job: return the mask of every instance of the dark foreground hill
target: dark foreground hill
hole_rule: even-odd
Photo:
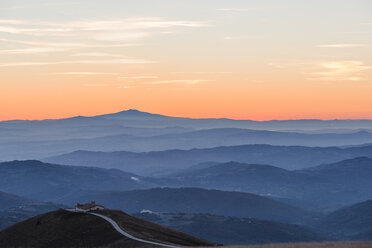
[[[150,210],[156,212],[181,213],[207,213],[226,216],[248,217],[271,220],[293,223],[305,222],[315,217],[312,213],[269,198],[249,193],[233,192],[214,190],[208,190],[196,188],[154,188],[156,189],[143,190],[125,191],[121,192],[117,191],[86,191],[78,192],[60,200],[61,203],[73,205],[73,204],[80,201],[87,202],[95,200],[112,209],[120,209],[130,213],[137,213],[143,210]]]
[[[157,213],[146,211],[135,215],[140,218],[173,228],[191,235],[195,235],[206,240],[209,240],[215,243],[227,245],[238,245],[276,243],[302,242],[319,241],[323,239],[309,229],[298,225],[292,225],[278,222],[261,220],[252,218],[243,218],[219,216],[207,214],[188,214],[166,213]]]
[[[338,210],[330,214],[323,219],[321,221],[318,225],[318,228],[329,234],[336,238],[347,240],[372,240],[372,199],[364,202],[356,204],[352,206]]]
[[[119,233],[106,221],[98,217],[87,214],[79,213],[74,213],[63,210],[52,212],[37,216],[12,226],[0,232],[0,247],[30,247],[47,248],[51,247],[55,248],[64,247],[154,247],[154,245],[150,245],[129,239],[123,236]],[[115,220],[121,228],[135,237],[160,243],[173,244],[181,246],[208,246],[212,244],[199,239],[160,225],[145,221],[139,219],[128,215],[120,211],[106,210],[101,213]]]
[[[244,246],[235,246],[232,248],[371,248],[372,246],[372,242],[324,242],[320,243],[297,243],[277,244],[264,245]]]

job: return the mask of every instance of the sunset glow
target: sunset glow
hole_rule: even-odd
[[[138,1],[116,0],[57,0],[6,0],[0,2],[0,120],[60,118],[80,115],[89,116],[132,109],[173,116],[200,118],[227,118],[260,120],[283,119],[305,119],[309,118],[332,119],[339,118],[372,119],[372,2],[366,0],[346,1],[324,0],[304,1],[189,0],[185,1],[163,0],[142,0]]]

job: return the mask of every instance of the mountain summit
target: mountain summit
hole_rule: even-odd
[[[97,117],[101,117],[109,119],[111,118],[120,119],[124,119],[129,118],[127,119],[136,118],[154,118],[158,117],[163,118],[168,118],[168,116],[161,115],[157,114],[154,114],[147,112],[140,111],[136,109],[128,109],[130,110],[126,110],[115,113],[101,115]]]

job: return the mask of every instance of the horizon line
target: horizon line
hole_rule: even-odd
[[[317,121],[344,121],[348,120],[353,121],[372,121],[372,119],[364,118],[335,118],[331,119],[313,118],[305,118],[273,119],[264,120],[250,119],[242,119],[222,117],[197,118],[181,116],[174,116],[143,111],[136,109],[127,109],[116,112],[105,113],[93,115],[76,115],[68,117],[54,118],[32,119],[10,119],[0,120],[0,122],[23,121],[38,121],[59,120],[63,120],[81,117],[84,118],[89,118],[98,117],[106,115],[122,113],[123,112],[134,111],[147,114],[156,115],[173,118],[184,118],[196,120],[222,120],[245,121],[260,122],[283,121],[312,121],[310,120]]]

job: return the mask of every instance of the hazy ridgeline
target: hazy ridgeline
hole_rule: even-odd
[[[4,228],[35,215],[79,202],[95,200],[109,208],[122,210],[148,220],[171,227],[216,243],[237,244],[256,244],[282,242],[336,240],[372,240],[372,205],[368,200],[372,199],[372,131],[372,120],[335,120],[329,121],[311,120],[267,121],[263,122],[222,119],[193,119],[168,117],[130,110],[114,114],[91,117],[79,117],[57,120],[0,122],[0,160],[5,162],[0,163],[0,227]],[[215,232],[225,227],[233,231],[216,236]]]
[[[1,160],[25,159],[38,159],[79,150],[104,151],[129,151],[138,152],[176,149],[211,148],[210,147],[255,144],[321,146],[335,146],[358,145],[372,142],[372,133],[367,132],[372,128],[372,120],[334,120],[330,121],[310,120],[272,121],[260,122],[245,120],[213,119],[195,119],[170,117],[145,113],[133,110],[113,114],[91,117],[79,117],[57,120],[29,121],[12,121],[0,122],[0,154]]]

